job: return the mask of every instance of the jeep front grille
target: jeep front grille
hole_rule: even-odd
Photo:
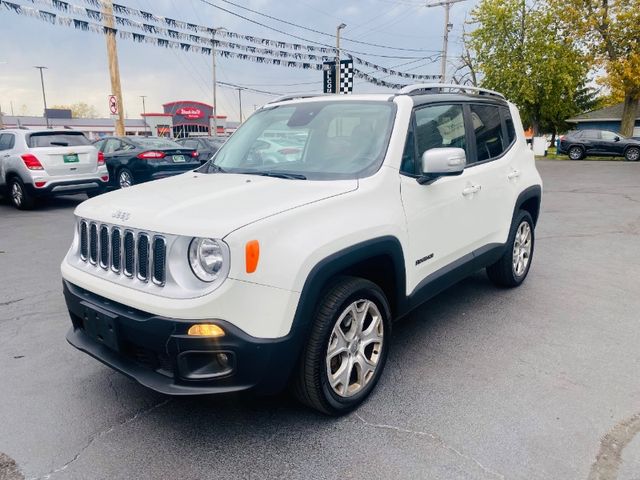
[[[163,236],[141,232],[136,232],[116,226],[81,220],[79,227],[79,258],[89,266],[93,266],[146,283],[150,280],[156,285],[164,286],[166,279],[166,241]]]

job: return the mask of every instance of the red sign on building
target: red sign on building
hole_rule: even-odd
[[[182,107],[177,110],[175,114],[180,115],[188,119],[196,119],[204,117],[204,113],[200,109],[192,107]]]

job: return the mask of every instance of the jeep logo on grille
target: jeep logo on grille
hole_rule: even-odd
[[[125,211],[119,210],[113,211],[112,218],[119,219],[123,221],[127,221],[130,217],[130,213]]]

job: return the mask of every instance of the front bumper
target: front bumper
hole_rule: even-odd
[[[285,388],[300,349],[294,335],[276,339],[259,339],[251,336],[224,320],[210,320],[224,329],[226,336],[218,338],[194,337],[185,334],[190,326],[204,321],[166,318],[139,311],[99,296],[63,280],[64,294],[73,325],[66,336],[70,344],[143,385],[161,393],[173,395],[188,395],[222,393],[246,390],[253,390],[260,393],[274,393]]]

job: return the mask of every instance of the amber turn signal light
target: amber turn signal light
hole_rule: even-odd
[[[200,336],[217,337],[221,337],[225,335],[224,330],[220,327],[216,325],[212,324],[195,324],[190,327],[187,333],[190,336]]]
[[[256,271],[259,259],[260,251],[259,243],[256,239],[251,241],[247,242],[245,249],[246,265],[246,273],[253,273]]]

